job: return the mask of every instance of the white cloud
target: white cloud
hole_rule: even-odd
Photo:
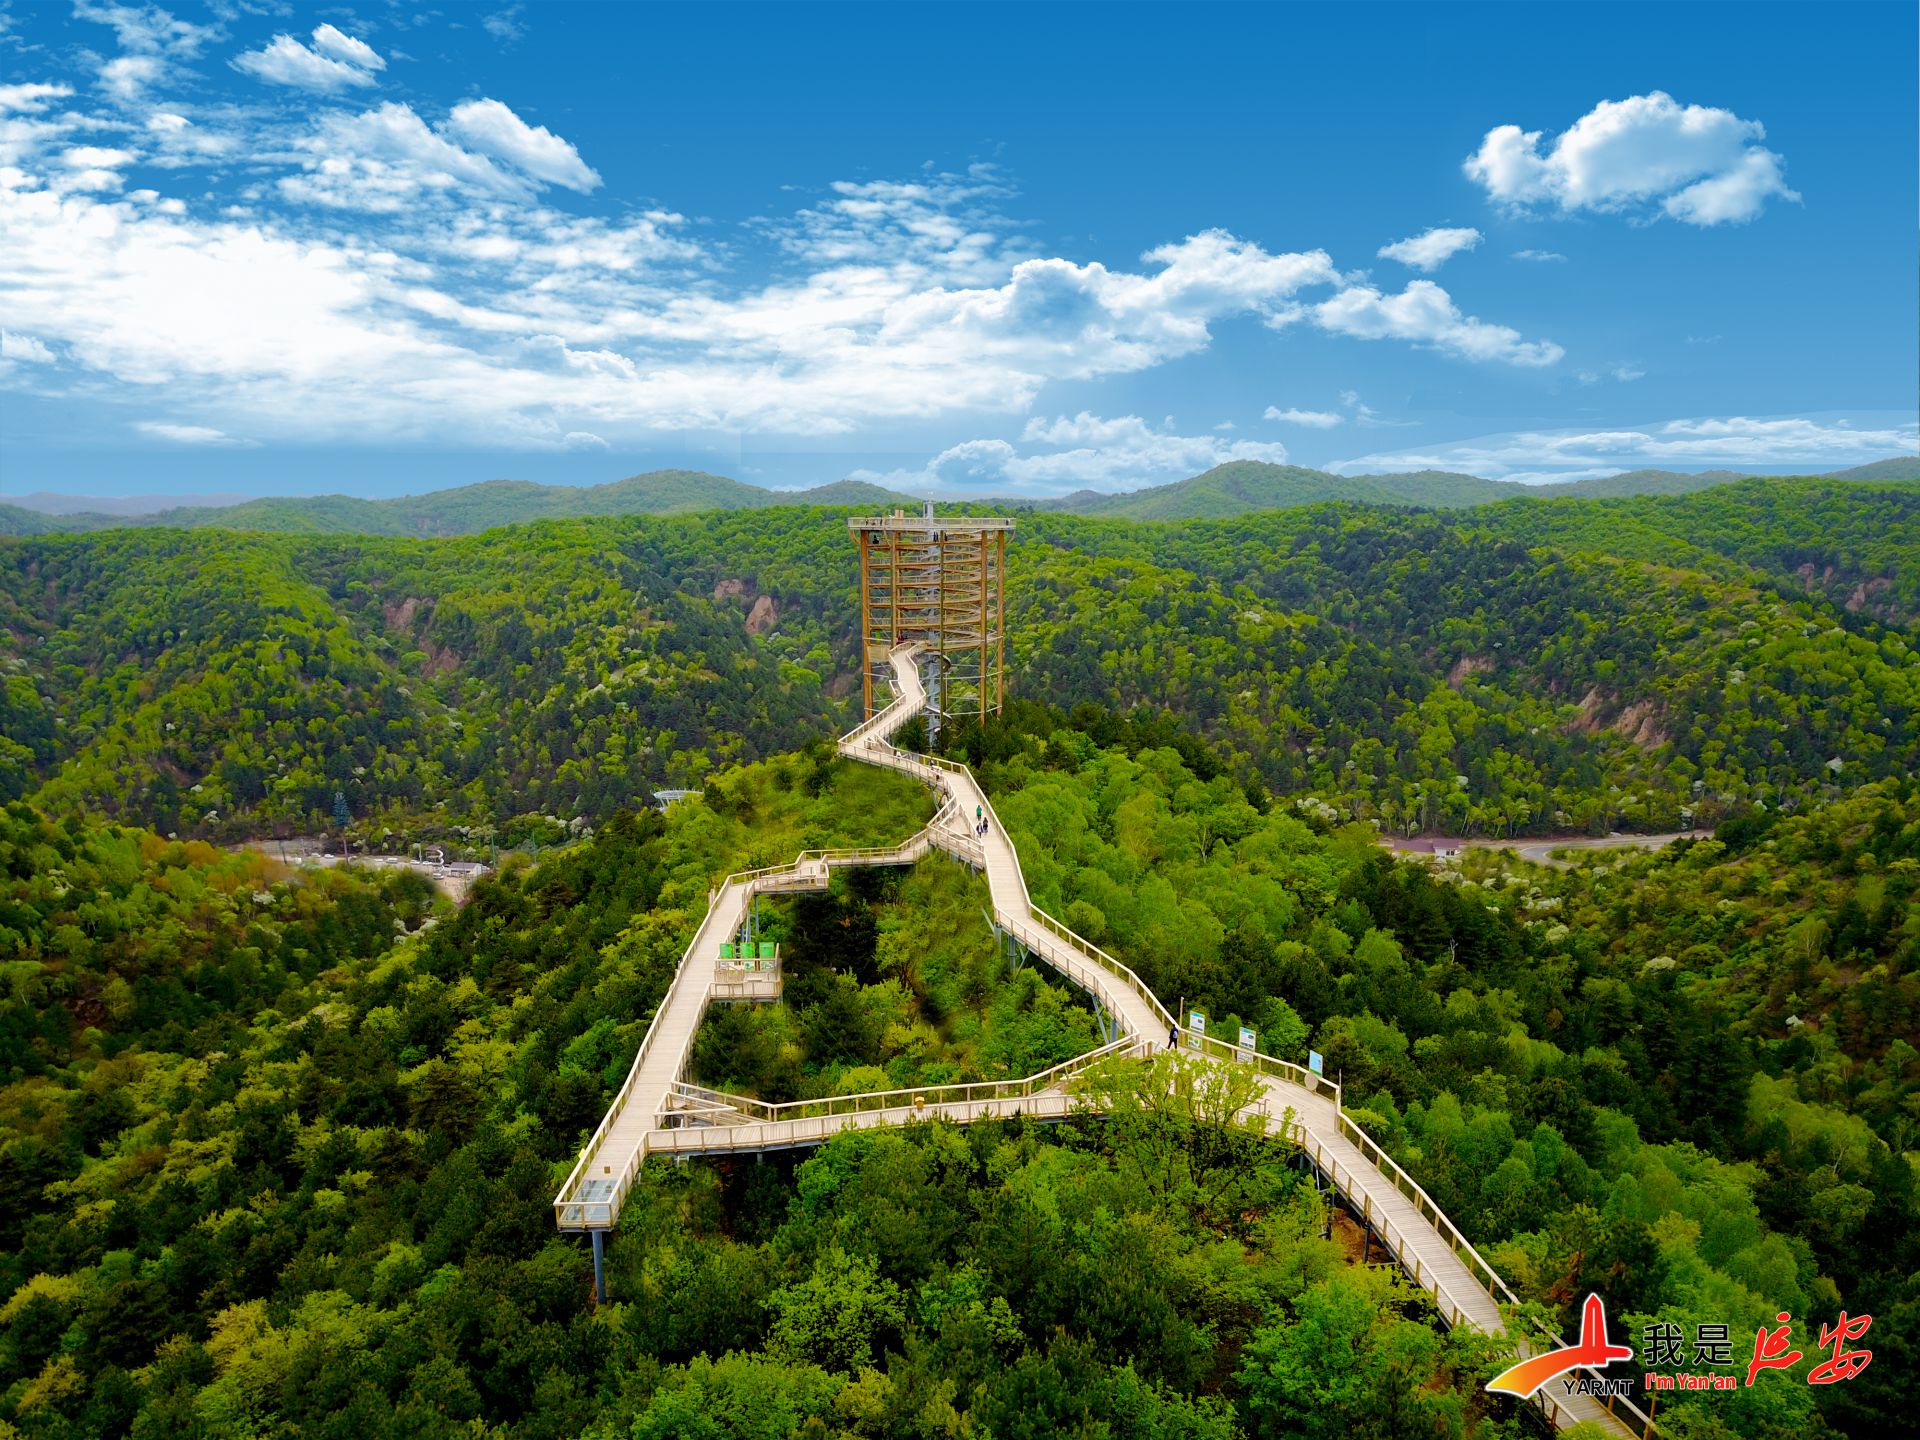
[[[1365,402],[1356,390],[1347,389],[1340,392],[1340,399],[1344,408],[1351,412],[1358,425],[1368,428],[1416,428],[1420,422],[1408,420],[1389,420],[1379,415],[1375,408]]]
[[[1314,321],[1325,330],[1366,339],[1396,338],[1427,345],[1471,360],[1498,361],[1523,367],[1541,367],[1555,364],[1565,352],[1552,341],[1524,341],[1516,330],[1463,315],[1446,291],[1432,281],[1415,280],[1397,295],[1386,295],[1371,286],[1353,286],[1308,309]]]
[[[975,166],[965,175],[943,173],[912,181],[834,182],[829,198],[800,210],[791,220],[765,224],[787,253],[812,267],[870,265],[892,268],[911,267],[954,284],[992,284],[1005,274],[1009,265],[1029,255],[1008,249],[1010,224],[993,204],[1011,194],[987,166]]]
[[[134,428],[149,437],[187,445],[219,447],[253,447],[257,442],[233,437],[218,429],[205,426],[153,421],[137,421]]]
[[[1738,416],[1672,420],[1657,424],[1611,430],[1558,430],[1500,434],[1421,450],[1376,453],[1336,463],[1328,468],[1349,473],[1435,469],[1458,470],[1490,478],[1542,483],[1609,475],[1636,468],[1835,469],[1920,449],[1920,427],[1910,420],[1870,417],[1856,425],[1850,418],[1804,417],[1751,418]]]
[[[408,104],[314,105],[309,119],[271,107],[167,105],[89,115],[52,103],[69,95],[26,84],[0,92],[14,113],[0,120],[0,308],[10,328],[40,338],[63,362],[45,381],[92,398],[139,385],[148,405],[227,432],[296,443],[438,439],[535,448],[628,443],[665,430],[817,436],[936,416],[1023,415],[1052,384],[1132,374],[1208,349],[1222,324],[1297,316],[1345,283],[1325,250],[1277,252],[1221,230],[1203,230],[1115,264],[1036,253],[1023,224],[1003,213],[1012,191],[991,169],[842,183],[782,221],[755,221],[750,232],[778,240],[782,260],[769,280],[738,277],[732,240],[666,209],[603,216],[568,213],[565,190],[599,183],[575,147],[491,100],[467,101],[437,126]],[[1013,457],[1027,484],[1078,470],[1103,479],[1190,473],[1222,458],[1283,456],[1282,446],[1235,450],[1220,431],[1195,439],[1163,426],[1082,441],[1025,442]],[[1467,349],[1458,336],[1516,335],[1455,314],[1449,329],[1421,331],[1416,342]],[[345,40],[315,35],[314,62],[366,61]],[[122,197],[120,173],[136,162],[154,173]],[[167,176],[212,162],[220,168],[208,184]]]
[[[75,17],[112,26],[123,53],[99,63],[100,88],[122,104],[138,104],[147,88],[162,81],[170,72],[172,59],[195,57],[204,45],[219,36],[219,28],[180,20],[160,7],[92,3],[88,0],[75,0]]]
[[[193,56],[209,41],[219,36],[218,28],[180,20],[167,11],[156,6],[138,6],[94,3],[90,0],[75,0],[74,11],[76,17],[112,26],[122,48],[130,52]]]
[[[101,191],[120,189],[123,183],[120,168],[131,163],[135,158],[132,153],[124,149],[93,146],[74,146],[63,151],[55,162],[60,168],[49,175],[48,182],[52,187],[64,191]]]
[[[52,351],[35,336],[0,330],[0,359],[40,364],[52,364],[56,358]]]
[[[1344,417],[1335,412],[1305,410],[1296,408],[1283,409],[1269,405],[1264,412],[1264,419],[1314,428],[1332,428],[1344,423]]]
[[[118,56],[104,62],[99,69],[100,87],[114,98],[124,103],[133,104],[143,99],[147,89],[163,78],[167,67],[161,58],[153,55],[139,54]]]
[[[334,112],[323,115],[311,134],[295,142],[295,150],[304,157],[305,173],[285,177],[278,183],[282,193],[293,200],[341,209],[393,212],[406,210],[427,197],[461,191],[504,198],[525,194],[531,189],[524,180],[437,134],[406,104],[389,102],[356,115]]]
[[[93,146],[81,146],[68,149],[59,158],[59,163],[70,169],[99,168],[119,168],[131,163],[135,157],[128,150]]]
[[[72,88],[64,84],[32,82],[0,85],[0,115],[13,113],[24,114],[38,114],[43,112],[51,101],[70,97],[73,93]]]
[[[1479,150],[1464,163],[1465,172],[1496,201],[1515,207],[1552,203],[1568,214],[1582,209],[1648,215],[1660,212],[1695,225],[1747,222],[1759,215],[1770,196],[1796,201],[1801,197],[1785,185],[1781,157],[1756,143],[1765,137],[1764,126],[1723,109],[1679,104],[1662,91],[1601,103],[1542,149],[1543,133],[1508,124],[1488,131]]]
[[[325,94],[376,84],[375,71],[384,68],[384,62],[371,48],[325,24],[312,32],[317,48],[312,49],[285,33],[277,34],[264,49],[242,53],[230,62],[234,68],[267,82]]]
[[[1138,416],[1104,418],[1082,410],[1078,415],[1031,419],[1023,432],[1020,447],[1001,439],[973,439],[947,448],[917,471],[856,472],[854,478],[899,487],[976,492],[990,487],[1037,494],[1063,493],[1078,488],[1125,490],[1183,479],[1232,460],[1254,460],[1282,464],[1288,455],[1284,444],[1229,440],[1218,434],[1188,436],[1152,426]]]
[[[1730,169],[1704,178],[1665,198],[1663,209],[1673,217],[1699,226],[1747,222],[1760,214],[1768,197],[1777,195],[1798,202],[1799,195],[1786,186],[1779,156],[1768,150],[1757,148],[1749,150]]]
[[[1438,268],[1454,255],[1479,245],[1483,236],[1476,228],[1432,228],[1419,235],[1407,238],[1382,247],[1377,252],[1379,256],[1430,273]]]
[[[368,71],[380,71],[386,69],[386,61],[364,41],[344,33],[330,23],[324,23],[313,31],[311,37],[314,50],[344,64]]]
[[[523,38],[526,32],[522,17],[524,7],[518,3],[482,17],[482,27],[499,42],[509,46]]]
[[[582,160],[574,146],[542,127],[530,126],[499,100],[485,99],[455,105],[446,128],[476,149],[506,162],[535,178],[586,193],[602,184],[600,176]]]
[[[1524,261],[1541,263],[1564,262],[1568,257],[1557,252],[1529,248],[1520,250],[1513,253],[1513,258]]]
[[[1645,377],[1645,368],[1634,362],[1621,362],[1609,365],[1603,369],[1585,368],[1577,372],[1576,379],[1583,385],[1593,385],[1608,377],[1623,383],[1635,381]]]

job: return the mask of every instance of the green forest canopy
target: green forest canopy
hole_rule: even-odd
[[[1015,692],[1162,712],[1225,752],[1237,778],[1403,832],[1504,835],[1707,826],[1742,805],[1804,805],[1909,769],[1920,746],[1914,645],[1920,607],[1920,485],[1751,481],[1672,499],[1517,501],[1452,516],[1330,504],[1213,522],[1158,525],[1028,515],[1017,534],[1008,612]],[[668,786],[697,786],[711,766],[776,754],[851,722],[855,559],[837,511],[781,509],[698,516],[557,521],[447,540],[231,535],[139,530],[0,541],[0,793],[100,811],[168,833],[217,837],[325,829],[337,790],[365,834],[438,839],[486,827],[514,842],[555,840]]]
[[[1188,1144],[1207,1115],[1126,1110],[1111,1122],[846,1136],[810,1155],[646,1171],[608,1252],[613,1304],[592,1308],[587,1255],[554,1233],[549,1199],[619,1083],[718,875],[822,845],[898,841],[927,818],[926,794],[902,778],[836,760],[824,737],[851,717],[852,557],[839,510],[562,521],[443,541],[128,530],[0,544],[0,768],[0,1421],[20,1435],[962,1436],[1520,1436],[1529,1422],[1480,1388],[1501,1359],[1360,1253],[1276,1143]],[[1451,517],[1337,504],[1180,525],[1023,516],[1008,615],[1021,695],[1000,723],[948,733],[993,791],[1038,900],[1229,1031],[1245,1021],[1280,1055],[1321,1050],[1357,1114],[1552,1324],[1595,1289],[1621,1325],[1730,1323],[1738,1362],[1757,1324],[1790,1307],[1806,1359],[1748,1390],[1662,1402],[1662,1429],[1679,1439],[1901,1435],[1919,1317],[1920,795],[1915,763],[1916,486],[1763,481],[1676,497],[1517,501]],[[791,1007],[716,1014],[695,1052],[703,1076],[772,1097],[1020,1072],[1092,1044],[1087,1012],[1059,985],[998,969],[963,872],[938,863],[850,883],[772,917],[794,963]],[[289,868],[195,838],[325,826],[337,790],[362,836],[478,832],[551,848],[536,865],[514,856],[456,912],[414,876]],[[1490,852],[1435,870],[1386,855],[1373,826],[1505,833],[1693,821],[1715,838],[1549,870]],[[1873,1366],[1846,1386],[1808,1387],[1815,1332],[1842,1310],[1875,1315]],[[673,780],[707,792],[663,817],[635,805]]]
[[[0,815],[0,896],[17,961],[0,1019],[0,1176],[6,1221],[0,1271],[0,1413],[21,1435],[758,1435],[1517,1436],[1527,1423],[1479,1389],[1501,1360],[1323,1230],[1324,1204],[1271,1142],[1211,1147],[1200,1171],[1177,1114],[1047,1131],[1008,1125],[845,1136],[814,1154],[740,1166],[649,1166],[608,1252],[613,1304],[593,1310],[588,1256],[553,1232],[549,1197],[618,1084],[718,874],[808,845],[899,839],[927,814],[917,786],[816,750],[719,776],[706,802],[614,820],[534,867],[515,862],[450,915],[411,877],[304,871],[15,805]],[[1154,747],[1150,728],[1109,720],[1110,744],[1073,725],[996,727],[972,740],[1038,898],[1226,1027],[1247,1019],[1283,1055],[1314,1045],[1345,1078],[1349,1103],[1543,1313],[1561,1321],[1589,1287],[1628,1325],[1730,1323],[1737,1359],[1778,1306],[1809,1327],[1845,1307],[1877,1316],[1875,1364],[1850,1385],[1813,1389],[1799,1372],[1663,1408],[1674,1436],[1896,1434],[1920,1301],[1914,1116],[1920,1015],[1920,785],[1882,781],[1806,815],[1735,820],[1714,841],[1550,871],[1489,854],[1454,872],[1394,861],[1357,829],[1251,799],[1204,750]],[[897,883],[838,890],[822,912],[789,916],[788,940],[855,978],[805,1030],[799,1083],[929,1055],[894,998],[938,999],[947,974],[889,936],[951,914],[947,861]],[[958,1062],[993,1063],[969,1038],[1061,1023],[1043,988],[1011,987],[986,1033],[946,1027]]]

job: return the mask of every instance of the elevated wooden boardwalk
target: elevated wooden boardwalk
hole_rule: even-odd
[[[1033,904],[1014,848],[976,777],[962,764],[898,750],[887,739],[926,706],[914,646],[892,652],[895,700],[838,742],[841,755],[915,776],[933,788],[942,802],[932,822],[899,848],[806,852],[788,865],[734,875],[712,893],[711,906],[649,1028],[624,1085],[554,1201],[558,1227],[600,1234],[611,1228],[646,1156],[753,1152],[820,1144],[841,1131],[940,1117],[957,1123],[1016,1116],[1063,1119],[1077,1106],[1066,1085],[1072,1075],[1112,1055],[1148,1055],[1164,1043],[1176,1020],[1132,970]],[[738,932],[754,894],[823,890],[837,866],[912,864],[937,848],[981,868],[989,886],[995,925],[1092,996],[1111,1041],[1090,1054],[1026,1079],[890,1092],[775,1105],[691,1086],[684,1079],[695,1030],[711,1001],[718,949]],[[1182,1045],[1220,1061],[1253,1068],[1265,1092],[1259,1108],[1274,1118],[1292,1110],[1291,1138],[1434,1303],[1447,1322],[1498,1334],[1505,1326],[1498,1305],[1517,1301],[1500,1277],[1417,1183],[1341,1111],[1339,1086],[1299,1066],[1187,1033]],[[1558,1428],[1590,1420],[1617,1434],[1646,1435],[1651,1422],[1632,1404],[1563,1394],[1555,1381],[1533,1398]],[[975,814],[987,819],[986,836],[975,834]]]

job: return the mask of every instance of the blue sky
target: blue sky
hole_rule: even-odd
[[[465,6],[118,5],[88,0],[0,8],[0,492],[399,493],[502,476],[587,484],[676,463],[787,487],[859,474],[914,489],[1037,494],[1164,483],[1236,457],[1356,471],[1434,467],[1536,481],[1640,467],[1828,470],[1916,448],[1916,18],[1912,5],[1626,6]]]

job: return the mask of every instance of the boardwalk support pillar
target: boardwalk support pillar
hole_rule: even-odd
[[[604,1273],[604,1254],[603,1250],[605,1231],[598,1229],[590,1231],[594,1266],[594,1274],[596,1306],[604,1306],[607,1302]]]

